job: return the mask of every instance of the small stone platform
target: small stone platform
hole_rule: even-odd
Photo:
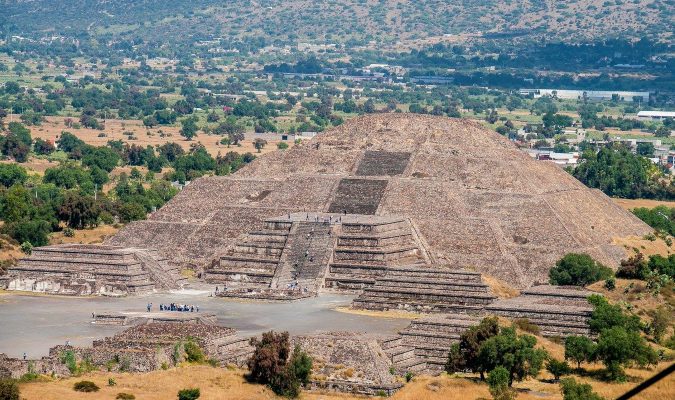
[[[586,299],[593,293],[585,289],[576,287],[543,285],[533,287],[522,292],[520,296],[513,298],[500,300],[486,307],[486,312],[511,319],[527,319],[540,328],[543,335],[550,336],[585,335],[590,335],[588,324],[593,308]]]
[[[152,312],[137,312],[129,311],[127,312],[94,314],[93,323],[97,325],[115,325],[128,326],[159,322],[190,323],[215,324],[217,320],[216,315],[211,313],[193,312],[164,311]]]

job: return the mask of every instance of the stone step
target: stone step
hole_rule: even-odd
[[[467,313],[476,314],[482,312],[484,308],[484,305],[456,304],[449,304],[445,302],[435,302],[408,300],[402,303],[398,301],[379,298],[370,298],[363,295],[353,301],[352,306],[358,309],[366,309],[382,311],[393,310],[401,310],[417,312],[446,313]]]
[[[411,298],[420,300],[421,299],[432,301],[442,301],[440,300],[452,301],[456,304],[490,304],[495,298],[493,295],[485,293],[469,291],[454,291],[450,292],[442,290],[429,289],[423,290],[415,288],[408,289],[399,287],[384,287],[372,286],[365,291],[363,295],[372,298],[381,298],[388,299],[392,298],[405,299]]]
[[[382,277],[378,277],[374,287],[377,288],[416,288],[426,290],[442,290],[463,291],[489,293],[489,287],[483,284],[473,283],[446,281],[427,279],[401,278],[395,277],[389,277],[388,274]]]
[[[363,263],[347,262],[334,262],[330,264],[330,272],[333,274],[356,275],[363,276],[379,276],[384,275],[388,267],[384,265],[376,265]]]
[[[104,266],[127,267],[127,268],[138,265],[141,263],[134,259],[130,260],[113,260],[89,258],[73,256],[65,257],[56,257],[52,256],[48,257],[35,256],[31,256],[21,259],[19,263],[28,264],[40,263],[47,264],[63,264],[72,265],[72,264],[79,265],[90,265],[95,267]]]

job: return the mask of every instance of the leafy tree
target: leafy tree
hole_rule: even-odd
[[[561,376],[571,374],[571,369],[568,363],[564,361],[560,361],[555,359],[550,359],[547,364],[547,370],[553,375],[555,380],[559,380]]]
[[[256,149],[258,153],[260,153],[267,143],[267,141],[263,139],[259,138],[256,138],[254,141],[254,146]]]
[[[56,142],[58,149],[67,153],[73,153],[77,152],[82,153],[82,149],[86,146],[85,142],[80,139],[71,133],[65,131],[61,133],[59,138]]]
[[[246,378],[250,381],[267,385],[277,394],[289,397],[295,397],[299,395],[301,385],[308,383],[312,367],[312,359],[296,345],[289,361],[290,345],[288,332],[277,334],[272,331],[263,334],[261,340],[252,337],[251,345],[255,347],[254,353],[248,361],[249,373]]]
[[[86,166],[93,167],[95,166],[104,170],[110,172],[117,166],[120,160],[120,157],[118,153],[111,149],[106,147],[93,147],[82,157],[82,164]]]
[[[588,384],[577,383],[574,378],[564,378],[560,383],[561,391],[563,395],[563,400],[603,400],[605,399],[592,391],[592,386]]]
[[[664,306],[660,306],[654,313],[653,318],[651,324],[651,332],[654,338],[657,343],[661,342],[662,339],[671,323],[672,315],[670,311]]]
[[[671,129],[665,126],[665,125],[661,125],[663,126],[660,126],[656,129],[655,134],[656,137],[669,137],[671,133]]]
[[[59,218],[65,222],[70,228],[77,229],[82,229],[86,227],[95,226],[98,224],[98,219],[100,214],[100,210],[95,203],[92,197],[88,196],[82,196],[75,192],[68,192],[65,196],[64,201],[59,211]]]
[[[653,157],[655,149],[653,144],[648,142],[642,142],[637,144],[637,146],[636,151],[638,155],[646,157]]]
[[[608,278],[613,274],[611,269],[601,264],[586,254],[568,253],[556,263],[556,267],[552,268],[549,272],[550,283],[554,285],[567,285],[584,286]]]
[[[42,139],[40,138],[36,138],[33,146],[34,148],[34,152],[39,155],[47,155],[51,154],[56,150],[54,145],[51,141]]]
[[[21,184],[25,183],[28,178],[28,175],[24,167],[14,164],[0,164],[0,185],[7,187],[9,187],[15,184]]]
[[[1,229],[2,232],[7,234],[20,243],[28,242],[35,246],[44,246],[48,244],[48,234],[52,232],[52,226],[48,221],[42,220],[25,220],[21,221],[15,221],[4,224]]]
[[[509,372],[509,386],[511,386],[514,380],[519,381],[531,376],[536,376],[542,367],[544,361],[548,356],[546,351],[534,348],[537,341],[535,337],[530,335],[517,335],[515,327],[502,328],[499,334],[486,340],[480,347],[477,359],[478,367],[479,371],[491,371],[498,367],[503,367]]]
[[[494,400],[512,400],[516,398],[516,394],[509,384],[509,371],[503,367],[497,367],[489,373],[487,381],[488,382],[489,390]]]
[[[636,216],[656,230],[668,233],[672,236],[675,236],[675,208],[671,208],[664,206],[658,206],[652,209],[646,208],[637,208],[632,211]]]
[[[644,340],[637,331],[628,330],[620,326],[615,326],[608,329],[604,329],[600,334],[595,354],[597,358],[605,364],[610,379],[616,381],[621,381],[625,380],[625,374],[622,368],[634,361],[643,366],[651,363],[655,363],[657,357],[655,352]]]
[[[170,142],[162,145],[158,147],[159,154],[165,158],[168,162],[173,162],[179,157],[185,154],[184,149],[176,143]]]
[[[460,335],[459,343],[454,344],[451,348],[445,370],[451,373],[467,370],[481,373],[481,379],[484,379],[484,370],[479,368],[478,360],[477,359],[481,345],[487,340],[497,335],[499,332],[498,318],[494,317],[486,317],[476,326],[472,326]]]
[[[605,329],[609,329],[615,327],[622,327],[628,331],[639,332],[643,326],[638,316],[624,313],[620,305],[615,305],[611,304],[603,297],[599,295],[591,295],[588,299],[589,303],[594,307],[594,309],[589,320],[589,327],[593,333],[600,333]]]
[[[565,359],[575,361],[577,365],[578,370],[582,362],[588,361],[592,361],[595,349],[595,345],[591,339],[585,336],[569,336],[565,338]]]
[[[196,136],[199,129],[196,123],[198,120],[195,116],[188,118],[181,121],[182,127],[180,131],[180,135],[186,138],[186,140],[190,141]]]

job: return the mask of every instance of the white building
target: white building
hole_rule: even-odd
[[[636,98],[640,98],[642,102],[647,102],[649,99],[650,93],[645,91],[611,91],[589,90],[576,90],[554,89],[520,89],[519,93],[526,96],[531,94],[535,98],[546,96],[554,97],[560,99],[575,99],[579,100],[585,98],[589,100],[611,100],[616,98],[620,101],[632,102]]]
[[[637,115],[638,120],[662,121],[668,118],[672,118],[675,119],[675,112],[671,111],[639,111]]]

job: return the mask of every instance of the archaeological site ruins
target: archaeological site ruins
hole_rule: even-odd
[[[232,175],[198,178],[146,220],[130,223],[103,245],[61,245],[38,248],[9,271],[8,289],[76,295],[130,295],[183,287],[187,283],[179,271],[193,269],[201,284],[220,287],[217,297],[274,301],[303,299],[329,292],[349,293],[353,296],[352,309],[407,312],[426,314],[396,334],[369,335],[340,332],[326,332],[292,338],[319,359],[314,386],[372,394],[380,390],[390,393],[398,387],[389,370],[433,373],[443,370],[449,348],[466,328],[478,323],[482,315],[496,315],[510,319],[525,318],[539,326],[543,335],[589,334],[587,323],[591,310],[586,299],[591,292],[547,285],[549,268],[566,253],[581,252],[615,268],[624,256],[624,249],[614,244],[614,238],[649,234],[650,228],[599,191],[589,189],[555,164],[533,160],[503,137],[469,121],[408,114],[357,117],[300,145],[262,156]],[[222,363],[239,363],[248,350],[232,330],[214,327],[212,320],[183,322],[149,321],[94,344],[90,357],[102,360],[134,354],[131,369],[147,370],[167,361],[164,349],[188,335],[201,339],[210,356]],[[498,281],[522,292],[519,296],[499,299],[488,283]],[[149,341],[147,333],[162,331],[162,338]],[[349,374],[360,379],[346,379],[344,368],[352,368]],[[111,324],[122,317],[109,316]]]

